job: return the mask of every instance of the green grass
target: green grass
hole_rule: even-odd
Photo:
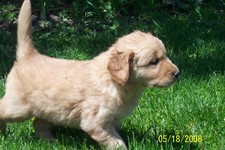
[[[162,89],[146,89],[142,96],[138,106],[130,117],[124,119],[120,133],[127,143],[130,150],[137,149],[185,150],[194,149],[225,149],[225,69],[224,63],[225,55],[224,51],[225,47],[225,13],[215,7],[208,6],[199,10],[194,10],[187,14],[171,15],[164,11],[152,11],[150,14],[141,16],[131,23],[123,22],[123,25],[119,26],[116,31],[112,30],[107,30],[100,32],[80,27],[79,25],[73,26],[66,24],[53,25],[51,28],[47,28],[43,30],[36,26],[34,29],[34,38],[35,44],[41,53],[54,57],[70,59],[90,59],[97,55],[108,47],[115,41],[117,37],[137,29],[144,31],[150,31],[162,39],[168,49],[168,53],[170,57],[178,66],[181,71],[181,77],[175,84],[168,88]],[[73,129],[61,127],[57,127],[53,130],[57,141],[49,143],[37,137],[34,132],[32,125],[32,121],[29,120],[22,123],[9,123],[7,136],[0,135],[0,149],[7,149],[11,150],[18,149],[44,149],[100,149],[99,145],[87,136],[84,132]],[[12,31],[2,30],[0,36],[3,40],[4,44],[0,42],[0,95],[3,96],[6,75],[13,64],[16,34],[15,26]],[[197,142],[190,138],[194,137],[198,137]],[[164,142],[160,142],[160,137],[164,137]],[[181,141],[175,142],[180,137]],[[185,143],[185,138],[189,138]]]

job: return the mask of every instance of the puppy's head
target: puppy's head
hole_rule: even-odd
[[[179,75],[179,71],[177,67],[172,63],[166,55],[166,50],[164,45],[161,40],[160,40],[149,33],[144,33],[140,31],[136,31],[132,33],[122,37],[115,43],[111,49],[112,51],[112,55],[110,60],[108,64],[108,69],[111,75],[112,79],[122,85],[124,85],[128,82],[137,84],[142,86],[149,87],[164,87],[169,85],[175,81]]]

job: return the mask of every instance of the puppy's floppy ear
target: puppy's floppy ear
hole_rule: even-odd
[[[110,60],[108,64],[108,69],[111,75],[113,80],[122,85],[124,85],[127,81],[129,77],[130,59],[131,61],[134,56],[134,53],[131,51],[125,51],[127,52],[123,52],[119,53],[119,52],[112,54],[112,58]]]

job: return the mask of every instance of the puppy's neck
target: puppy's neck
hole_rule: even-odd
[[[134,99],[132,100],[137,99],[137,102],[143,92],[145,88],[143,86],[136,84],[128,82],[124,85],[119,85],[119,86],[121,93],[120,92],[121,97],[125,100]]]

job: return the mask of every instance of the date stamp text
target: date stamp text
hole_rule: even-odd
[[[182,143],[180,142],[189,143],[199,143],[203,142],[203,137],[200,135],[159,135],[158,138],[158,142],[162,143],[166,143],[170,142],[175,143]]]

